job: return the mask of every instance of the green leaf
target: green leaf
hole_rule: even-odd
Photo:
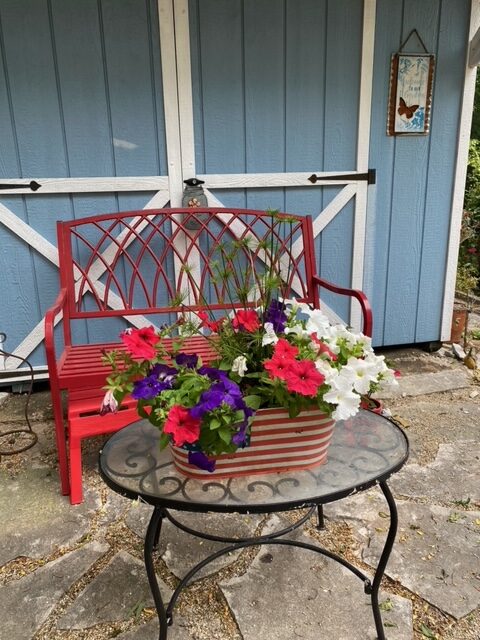
[[[260,396],[256,395],[248,395],[244,397],[245,404],[250,408],[251,408],[255,410],[259,409],[259,408],[261,404],[261,400]]]
[[[420,623],[419,629],[423,636],[431,639],[436,640],[437,638],[436,634],[424,624]]]
[[[226,428],[221,428],[218,430],[218,434],[223,441],[227,444],[230,444],[231,440],[231,433],[230,429]]]
[[[220,426],[221,428],[221,423],[219,419],[215,418],[211,418],[209,422],[209,425],[210,429],[218,429]]]
[[[161,450],[163,450],[168,444],[170,440],[170,438],[168,434],[164,433],[162,433],[160,437],[159,444]]]
[[[390,611],[394,608],[394,604],[390,598],[387,598],[386,600],[381,603],[380,602],[379,608],[383,611]]]

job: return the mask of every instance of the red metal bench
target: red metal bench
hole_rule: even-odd
[[[226,292],[214,277],[213,260],[231,239],[241,239],[244,245],[244,258],[250,264],[265,261],[266,252],[272,252],[272,245],[264,241],[274,236],[274,250],[285,276],[288,296],[320,307],[319,290],[323,287],[332,292],[357,299],[362,309],[364,334],[371,335],[372,315],[366,296],[360,291],[335,286],[316,275],[313,229],[311,217],[276,215],[257,210],[205,209],[165,209],[122,212],[57,223],[61,290],[56,300],[45,316],[45,341],[54,415],[62,491],[74,504],[82,502],[81,443],[83,439],[115,431],[136,420],[135,401],[127,398],[117,413],[100,416],[99,412],[108,371],[102,362],[103,349],[122,348],[117,339],[123,319],[136,326],[158,325],[171,321],[186,309],[196,311],[204,309],[206,299],[210,309],[231,309],[231,301],[225,299]],[[189,339],[184,351],[202,354],[205,363],[214,355],[202,336]],[[66,392],[67,405],[66,420],[62,408],[62,392]],[[62,320],[63,332],[53,329]],[[99,340],[94,333],[98,330],[104,334]]]

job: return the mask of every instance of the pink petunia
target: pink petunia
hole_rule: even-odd
[[[154,346],[159,342],[160,338],[155,332],[154,328],[151,326],[146,328],[136,329],[128,329],[122,333],[120,337],[125,345],[127,350],[133,357],[145,359],[151,359],[155,357],[156,353]]]
[[[333,353],[326,343],[325,343],[318,338],[316,332],[313,332],[310,337],[313,343],[317,346],[318,354],[325,354],[330,360],[335,361],[337,360],[337,355]]]
[[[225,318],[221,318],[217,320],[210,320],[207,313],[203,311],[198,311],[197,315],[201,321],[201,326],[209,329],[213,332],[217,333],[221,327],[225,320]]]
[[[200,427],[201,419],[192,418],[188,410],[184,407],[180,405],[174,405],[170,410],[167,419],[164,424],[163,431],[172,435],[173,442],[177,446],[181,446],[186,443],[190,444],[196,442],[200,436]]]
[[[282,380],[286,380],[292,367],[295,363],[295,360],[291,358],[289,359],[285,357],[273,357],[273,358],[264,362],[264,367],[267,371],[271,379],[277,378]]]
[[[274,350],[274,358],[282,358],[291,359],[296,357],[299,353],[299,349],[295,346],[291,344],[285,339],[279,339],[276,344]]]
[[[252,332],[256,330],[260,327],[260,321],[257,313],[253,310],[238,310],[235,315],[232,321],[232,326],[236,329],[242,329],[249,332]]]
[[[286,379],[288,391],[299,393],[301,395],[313,397],[317,394],[319,388],[323,383],[325,378],[316,368],[313,362],[309,360],[303,360],[299,361],[295,361],[291,367],[287,378]]]

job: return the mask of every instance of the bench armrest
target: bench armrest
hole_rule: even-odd
[[[45,329],[45,346],[49,375],[52,376],[56,370],[56,358],[54,336],[55,319],[62,311],[65,306],[67,297],[67,290],[62,288],[54,303],[47,311],[45,315],[45,321],[44,325]]]
[[[313,279],[314,284],[340,295],[344,295],[356,298],[360,304],[362,310],[363,320],[363,332],[365,336],[372,337],[373,321],[373,317],[370,304],[366,296],[362,291],[338,286],[314,274]]]

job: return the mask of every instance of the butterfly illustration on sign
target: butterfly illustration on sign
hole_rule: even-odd
[[[428,133],[431,104],[434,56],[430,54],[409,54],[399,53],[392,55],[387,131],[389,135],[408,134],[415,134],[420,135]]]
[[[412,106],[407,106],[404,99],[401,96],[399,99],[398,113],[400,116],[404,116],[408,119],[411,119],[419,106],[418,104],[410,105]]]

